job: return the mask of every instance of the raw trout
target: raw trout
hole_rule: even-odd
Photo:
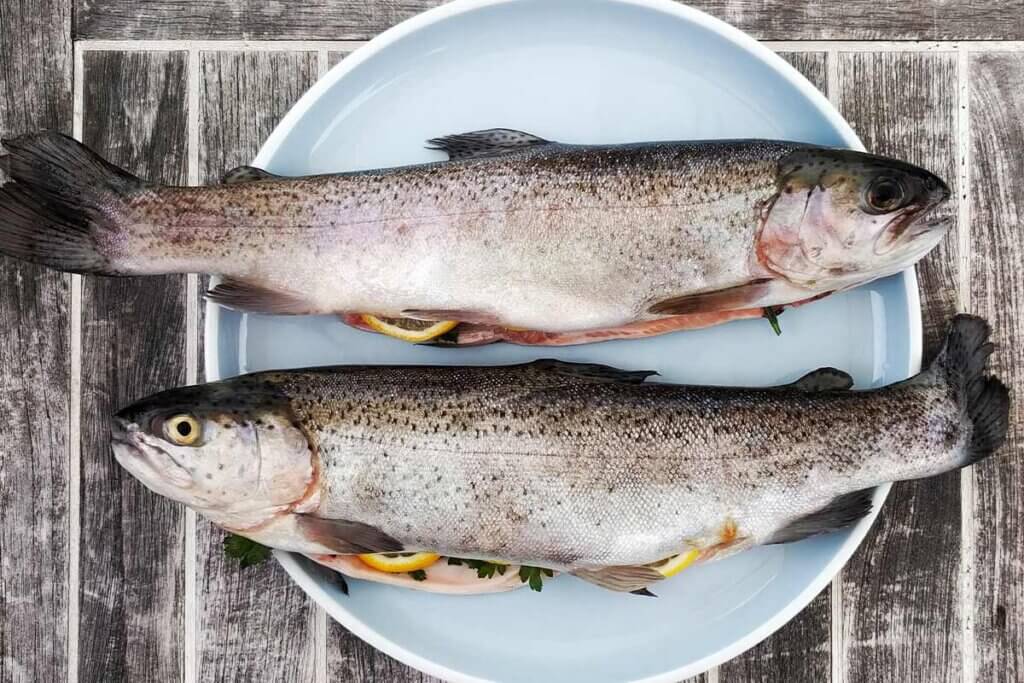
[[[755,545],[789,542],[848,526],[871,510],[871,489],[885,482],[929,477],[973,463],[991,454],[1006,438],[1009,402],[1006,387],[984,371],[991,350],[988,325],[980,318],[957,316],[941,352],[927,370],[909,380],[878,390],[850,391],[851,377],[835,369],[817,370],[793,385],[768,390],[644,383],[647,373],[552,361],[507,367],[344,367],[266,372],[160,393],[122,410],[113,421],[114,454],[122,465],[154,491],[188,505],[225,528],[269,546],[316,556],[424,551],[566,572],[611,589],[636,591],[663,577],[654,563],[689,554],[694,561],[708,561]]]
[[[463,322],[445,340],[457,344],[507,339],[528,344],[560,344],[649,335],[759,315],[765,310],[809,300],[897,272],[912,265],[939,242],[950,223],[924,216],[949,197],[949,188],[933,174],[902,162],[862,153],[789,142],[753,141],[673,142],[606,146],[564,145],[516,131],[490,130],[432,140],[452,158],[448,162],[299,178],[280,178],[249,167],[229,173],[228,184],[205,187],[165,187],[143,181],[112,165],[69,138],[48,132],[4,141],[11,181],[0,189],[0,252],[67,271],[119,275],[197,272],[224,276],[208,298],[236,309],[287,314],[338,314],[357,325],[365,313],[382,318]]]

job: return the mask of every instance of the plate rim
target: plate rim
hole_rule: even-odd
[[[786,624],[801,611],[831,582],[861,544],[877,518],[891,488],[891,483],[876,488],[872,513],[857,523],[833,557],[804,589],[760,626],[717,651],[681,667],[640,679],[635,683],[667,683],[694,676],[734,658],[758,644]],[[294,126],[317,101],[351,70],[393,43],[423,28],[488,6],[514,4],[517,0],[454,0],[416,15],[377,35],[333,67],[299,98],[260,148],[252,164],[262,168],[272,159]],[[666,13],[699,26],[731,42],[768,65],[806,97],[830,123],[850,148],[864,151],[864,147],[858,136],[830,101],[797,70],[773,51],[741,30],[700,10],[673,0],[601,0],[608,3],[632,6]],[[488,680],[442,665],[407,649],[386,637],[340,605],[290,553],[274,550],[274,556],[295,583],[336,621],[373,647],[427,674],[455,682],[480,683]],[[913,266],[901,273],[907,304],[908,376],[920,371],[923,344],[922,315],[916,270]],[[205,382],[222,379],[219,353],[220,307],[207,299],[205,303],[204,336],[204,362]]]

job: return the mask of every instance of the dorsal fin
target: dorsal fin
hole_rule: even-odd
[[[783,387],[808,392],[849,390],[854,384],[853,378],[847,373],[831,367],[824,367],[810,372],[794,382]]]
[[[496,128],[486,130],[476,131],[434,138],[427,141],[428,148],[446,152],[450,160],[486,157],[501,155],[541,145],[552,144],[550,141],[528,133],[511,129]]]
[[[609,366],[598,364],[566,362],[554,359],[541,359],[528,364],[533,368],[541,371],[552,372],[583,381],[599,383],[623,383],[636,384],[643,383],[647,377],[658,375],[656,371],[628,371]]]
[[[842,529],[854,523],[871,512],[874,489],[865,489],[838,496],[822,508],[794,520],[774,533],[764,544],[776,544],[798,541],[809,537]]]
[[[271,180],[279,180],[284,178],[284,176],[276,175],[262,169],[247,165],[243,165],[231,169],[224,174],[221,179],[221,184],[233,184],[258,181]]]

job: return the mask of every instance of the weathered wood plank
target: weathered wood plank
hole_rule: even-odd
[[[960,531],[959,472],[928,480],[895,485],[871,533],[843,572],[843,663],[847,680],[960,681],[961,663],[959,631]],[[838,101],[839,109],[858,132],[868,149],[925,166],[945,178],[956,191],[957,61],[954,53],[859,53],[838,55]],[[926,334],[925,349],[933,348],[956,304],[957,240],[955,229],[919,270]]]
[[[767,639],[742,655],[720,666],[718,679],[724,683],[743,683],[755,681],[823,682],[830,680],[831,672],[831,612],[830,587],[827,587],[796,617]]]
[[[724,682],[767,681],[827,681],[831,674],[831,608],[830,589],[826,589],[785,626],[758,645],[721,666],[719,670],[719,680]],[[791,53],[779,53],[822,92],[827,94],[827,54],[821,52]]]
[[[339,624],[329,619],[328,624],[327,647],[328,680],[339,681],[393,683],[442,683],[438,680],[407,666],[366,644]]]
[[[275,561],[244,569],[224,555],[222,544],[224,533],[200,516],[197,536],[198,650],[198,680],[214,682],[266,680],[309,681],[315,680],[314,604]],[[251,161],[262,143],[288,109],[316,80],[318,69],[316,52],[205,52],[200,54],[199,143],[199,182],[216,184],[225,170]]]
[[[69,520],[70,276],[0,256],[0,548],[0,681],[34,681],[63,680],[67,674]],[[47,0],[34,3],[0,0],[0,138],[45,128],[70,133],[72,120],[72,55],[70,37],[70,0]]]
[[[370,2],[363,0],[309,0],[299,3],[287,3],[276,0],[193,0],[183,12],[180,0],[93,0],[76,4],[76,39],[366,39],[422,11],[444,3],[440,0],[394,0]],[[1019,39],[1024,36],[1024,0],[971,0],[963,3],[944,0],[908,0],[890,5],[869,0],[798,0],[692,0],[689,4],[728,22],[762,40],[966,40]]]
[[[994,372],[1010,387],[1012,402],[1008,442],[998,455],[974,468],[975,490],[974,511],[976,534],[974,573],[975,603],[974,607],[975,661],[978,681],[1024,681],[1024,553],[1024,344],[1024,246],[1020,237],[1024,219],[1024,156],[1024,53],[973,55],[969,65],[971,134],[971,245],[970,273],[972,310],[991,321],[998,346],[993,362]]]
[[[81,552],[79,672],[82,680],[176,680],[182,675],[184,513],[181,506],[153,493],[119,467],[111,455],[108,418],[118,407],[152,392],[182,384],[185,379],[185,280],[184,276],[135,278],[83,277],[81,524]],[[84,59],[84,141],[112,161],[155,181],[182,183],[186,180],[186,52],[89,52]]]
[[[828,54],[824,52],[779,52],[778,54],[809,80],[818,90],[827,95],[828,84],[827,77]]]

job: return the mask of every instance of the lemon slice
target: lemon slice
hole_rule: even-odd
[[[404,573],[423,569],[437,562],[440,556],[436,553],[422,552],[415,553],[397,553],[363,554],[357,555],[361,561],[372,568],[388,573]]]
[[[688,551],[671,557],[661,562],[649,565],[654,569],[667,578],[676,575],[694,563],[701,553],[696,549],[692,549]]]
[[[409,342],[416,343],[426,342],[448,332],[460,323],[457,321],[424,321],[407,318],[381,318],[364,313],[362,317],[364,323],[372,329],[380,333]]]

